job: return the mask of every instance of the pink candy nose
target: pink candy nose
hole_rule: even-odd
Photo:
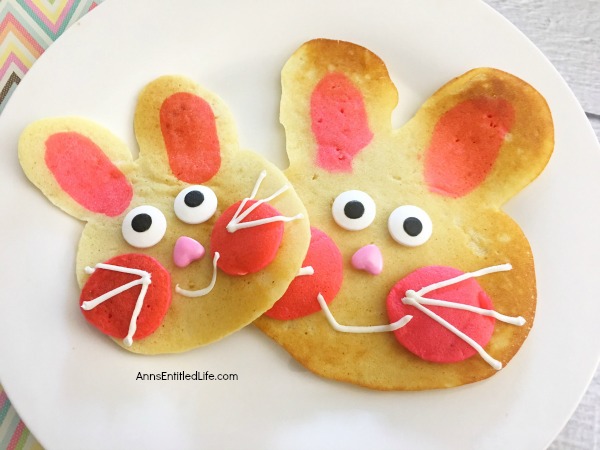
[[[198,241],[186,236],[181,236],[176,242],[173,252],[173,258],[175,265],[181,268],[186,267],[193,262],[203,257],[205,253],[204,247]]]
[[[383,260],[381,252],[377,246],[373,244],[370,244],[362,247],[354,253],[351,259],[352,266],[357,269],[365,271],[373,275],[377,275],[381,273],[383,269]]]

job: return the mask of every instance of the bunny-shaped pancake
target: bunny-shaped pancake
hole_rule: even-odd
[[[240,150],[232,117],[222,101],[187,78],[167,75],[150,83],[141,92],[135,113],[134,126],[140,155],[136,160],[121,141],[98,124],[76,117],[42,119],[24,129],[19,144],[19,158],[26,175],[52,202],[71,215],[86,222],[78,249],[76,268],[78,282],[82,288],[80,307],[86,319],[121,345],[134,352],[148,354],[183,351],[215,341],[239,329],[257,318],[280,297],[299,270],[310,239],[310,232],[304,207],[284,176],[278,169],[253,152]]]
[[[290,166],[286,173],[308,209],[312,228],[311,244],[300,274],[280,301],[255,323],[310,370],[322,376],[382,390],[418,390],[458,386],[491,376],[511,359],[523,343],[533,323],[536,306],[536,286],[533,260],[529,244],[518,226],[500,207],[541,173],[553,150],[553,123],[544,97],[522,80],[498,70],[486,68],[472,70],[446,84],[431,97],[408,123],[396,131],[391,126],[391,115],[399,97],[383,62],[369,50],[347,42],[318,39],[305,44],[290,57],[282,72],[281,120],[285,128]]]

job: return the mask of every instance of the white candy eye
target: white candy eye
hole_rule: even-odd
[[[364,229],[372,223],[376,214],[376,205],[372,198],[364,192],[357,190],[351,190],[339,194],[332,205],[332,214],[335,221],[338,225],[347,230],[355,231]]]
[[[218,200],[213,190],[206,186],[198,185],[194,185],[183,189],[177,196],[174,203],[174,209],[175,213],[180,220],[189,224],[197,224],[205,222],[213,216],[217,208]]]
[[[403,245],[413,247],[421,245],[428,241],[431,236],[433,228],[431,219],[425,211],[418,207],[410,205],[405,205],[397,208],[393,211],[388,220],[388,228],[391,235],[395,241]]]
[[[166,218],[160,210],[153,206],[147,205],[143,205],[133,209],[126,215],[122,224],[122,233],[125,240],[131,245],[138,248],[147,248],[156,245],[162,238],[166,231],[167,225]]]

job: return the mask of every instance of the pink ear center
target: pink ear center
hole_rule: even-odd
[[[54,176],[61,188],[78,203],[89,211],[104,214],[111,217],[117,216],[127,208],[133,195],[133,189],[122,172],[116,167],[96,144],[89,138],[75,132],[64,132],[51,135],[46,141],[45,163]]]
[[[221,160],[219,143],[214,113],[209,104],[203,99],[191,93],[176,93],[165,100],[160,111],[160,124],[168,155],[169,163],[172,171],[178,179],[189,183],[198,184],[208,181],[219,171]]]
[[[463,101],[445,113],[435,126],[430,144],[425,154],[425,179],[432,192],[455,198],[466,195],[482,183],[490,172],[497,157],[506,134],[512,127],[514,120],[514,108],[505,99],[485,98]]]
[[[311,113],[312,129],[318,145],[316,165],[331,172],[352,172],[352,161],[355,155],[371,142],[373,135],[369,127],[364,102],[362,94],[345,75],[338,73],[330,73],[321,80],[316,87],[311,97]]]

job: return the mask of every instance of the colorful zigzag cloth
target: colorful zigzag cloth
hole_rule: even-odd
[[[25,74],[44,51],[51,44],[70,26],[104,0],[0,0],[0,114],[4,108],[8,99]]]
[[[21,80],[37,59],[67,28],[104,0],[0,0],[0,115],[9,98]],[[41,449],[40,445],[31,434],[15,411],[1,385],[0,387],[0,449],[17,450]]]

